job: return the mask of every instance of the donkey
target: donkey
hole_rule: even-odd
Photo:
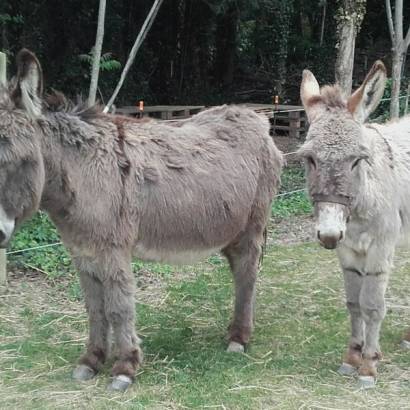
[[[347,306],[351,321],[351,336],[346,355],[339,370],[341,374],[353,375],[358,370],[359,385],[365,388],[373,387],[376,381],[378,361],[382,358],[379,343],[380,328],[386,312],[384,297],[396,247],[401,239],[410,233],[410,116],[383,125],[363,123],[377,106],[385,88],[386,70],[382,62],[376,61],[360,88],[346,99],[337,85],[320,88],[313,74],[309,70],[304,70],[301,88],[301,99],[311,124],[306,141],[299,151],[305,162],[308,190],[315,209],[317,237],[321,245],[328,249],[336,249],[344,277]],[[408,333],[401,345],[410,346],[410,333]]]
[[[243,107],[227,106],[212,108],[185,121],[170,125],[153,121],[141,122],[131,118],[103,114],[95,108],[76,107],[69,109],[58,106],[64,99],[55,94],[47,99],[42,98],[43,83],[41,65],[34,54],[24,48],[17,56],[17,76],[8,89],[0,91],[0,245],[5,247],[19,224],[39,209],[46,211],[57,228],[78,270],[89,317],[89,339],[87,349],[73,373],[74,379],[87,380],[97,375],[109,353],[109,334],[112,329],[118,355],[112,369],[113,379],[108,387],[114,390],[124,390],[131,384],[143,357],[134,324],[134,300],[135,286],[130,259],[135,255],[146,260],[174,263],[193,262],[219,250],[228,260],[234,277],[235,289],[235,306],[228,336],[230,352],[242,352],[250,339],[254,315],[255,280],[272,199],[278,187],[283,159],[270,136],[268,120]]]

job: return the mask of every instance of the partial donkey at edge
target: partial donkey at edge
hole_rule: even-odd
[[[131,256],[162,262],[179,263],[193,262],[219,250],[229,261],[235,284],[235,308],[228,335],[229,343],[228,351],[242,351],[250,339],[254,320],[255,282],[264,234],[270,214],[271,203],[279,185],[283,159],[270,136],[268,120],[243,107],[231,106],[215,107],[177,124],[169,124],[153,121],[139,122],[131,118],[103,114],[95,108],[78,107],[64,108],[64,98],[54,95],[42,99],[42,69],[35,55],[24,49],[17,56],[18,73],[14,82],[0,92],[0,228],[3,247],[7,245],[16,227],[39,209],[45,210],[55,224],[79,272],[89,318],[89,340],[87,349],[73,375],[76,379],[85,380],[94,377],[101,368],[109,353],[109,334],[112,327],[118,356],[113,366],[111,389],[124,390],[130,385],[142,360],[142,354],[134,323],[135,308],[134,304],[135,282],[131,267]]]
[[[358,90],[347,99],[337,85],[320,88],[313,74],[309,70],[304,70],[301,88],[301,98],[311,124],[306,140],[298,153],[305,159],[308,190],[314,205],[317,222],[316,233],[321,245],[328,249],[336,249],[344,277],[347,305],[351,321],[351,336],[347,352],[339,372],[343,374],[354,374],[358,371],[360,385],[365,388],[374,386],[377,374],[377,364],[381,357],[379,335],[382,321],[386,314],[385,294],[396,248],[401,239],[410,235],[410,116],[383,125],[364,123],[377,106],[385,88],[386,70],[382,62],[377,61]],[[405,345],[410,346],[410,333],[405,338]]]

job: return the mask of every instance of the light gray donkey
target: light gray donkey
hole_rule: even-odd
[[[378,61],[373,66],[361,87],[348,98],[343,96],[338,86],[327,86],[320,89],[316,79],[310,71],[304,70],[301,88],[301,98],[311,124],[306,141],[298,153],[305,159],[308,189],[314,205],[317,222],[316,228],[318,240],[327,249],[336,249],[344,276],[347,304],[351,319],[351,337],[347,353],[339,372],[343,374],[354,374],[358,368],[359,384],[363,387],[374,387],[377,372],[376,368],[381,356],[379,341],[380,327],[386,312],[384,297],[396,247],[403,236],[410,236],[410,116],[384,125],[363,124],[371,112],[377,107],[385,87],[386,70],[382,62]],[[402,344],[410,347],[410,333]]]
[[[37,58],[27,50],[22,50],[17,57],[18,74],[8,89],[1,89],[0,95],[0,245],[6,246],[15,228],[24,220],[40,208],[47,212],[55,224],[78,269],[89,318],[90,335],[87,349],[73,375],[76,379],[86,380],[96,375],[109,354],[109,328],[113,329],[118,356],[112,368],[113,380],[109,388],[123,391],[130,385],[142,358],[134,322],[134,300],[135,286],[131,266],[132,254],[144,259],[177,263],[192,262],[220,250],[228,258],[234,277],[236,298],[233,318],[229,330],[229,351],[242,351],[249,341],[253,325],[255,281],[264,233],[269,216],[271,202],[279,183],[283,158],[269,135],[268,121],[246,108],[225,106],[213,108],[183,122],[168,124],[151,121],[140,122],[130,118],[102,114],[95,109],[65,108],[57,107],[67,101],[60,95],[54,94],[42,100],[42,72]]]

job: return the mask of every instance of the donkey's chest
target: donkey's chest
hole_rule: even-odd
[[[351,220],[348,225],[346,231],[346,236],[344,241],[344,245],[352,250],[358,254],[365,255],[368,251],[374,238],[374,236],[369,225],[368,221],[361,221]]]

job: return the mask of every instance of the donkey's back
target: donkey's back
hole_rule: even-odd
[[[267,120],[247,108],[235,106],[224,106],[214,108],[199,114],[187,121],[167,124],[157,122],[137,123],[122,119],[123,123],[125,154],[138,171],[137,182],[132,189],[139,208],[136,243],[136,254],[142,258],[174,263],[191,262],[217,250],[223,249],[238,238],[252,223],[265,227],[271,202],[279,181],[282,159],[269,134],[269,124]]]

